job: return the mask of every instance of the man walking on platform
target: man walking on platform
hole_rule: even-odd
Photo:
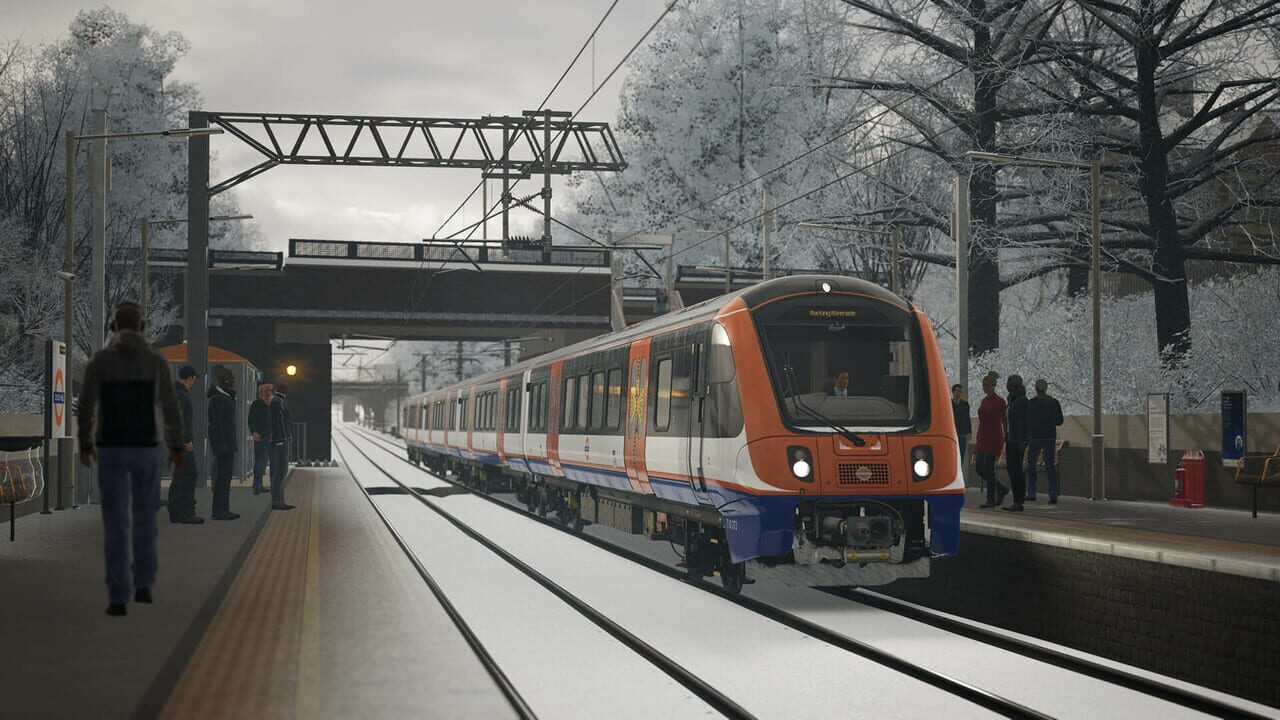
[[[229,494],[236,444],[236,432],[235,421],[236,409],[234,383],[234,374],[219,364],[212,369],[216,384],[208,392],[208,414],[209,440],[214,452],[212,520],[233,520],[239,518],[238,514],[231,512],[229,506]]]
[[[1028,435],[1028,409],[1025,385],[1020,375],[1013,374],[1008,377],[1006,387],[1008,392],[1005,453],[1006,465],[1013,491],[1014,502],[1003,510],[1014,512],[1023,511],[1026,492],[1026,478],[1023,471]]]
[[[247,424],[254,441],[253,494],[257,495],[264,491],[263,476],[267,468],[272,447],[271,439],[270,407],[273,400],[273,385],[269,382],[260,382],[257,388],[257,397],[249,408]]]
[[[109,600],[107,615],[125,616],[130,589],[136,602],[150,603],[157,572],[156,538],[162,451],[159,444],[163,438],[175,476],[183,470],[183,428],[180,408],[166,360],[149,346],[141,333],[144,325],[139,305],[128,302],[117,305],[109,328],[115,333],[109,345],[94,355],[85,369],[78,411],[78,434],[81,463],[90,467],[96,458],[99,465],[99,487],[104,528],[104,549]],[[156,426],[157,406],[163,418],[163,437]],[[132,583],[130,579],[130,533],[133,547]]]
[[[1042,378],[1035,381],[1036,396],[1028,400],[1028,414],[1029,446],[1027,460],[1027,501],[1036,501],[1038,480],[1036,464],[1039,458],[1043,458],[1048,482],[1049,504],[1056,504],[1059,491],[1056,454],[1057,446],[1056,428],[1064,423],[1064,419],[1059,401],[1047,394],[1047,381]]]
[[[193,408],[188,391],[194,386],[197,376],[193,366],[183,366],[179,371],[177,380],[174,386],[176,396],[181,410],[183,429],[183,465],[181,471],[174,471],[168,495],[168,515],[171,523],[190,524],[201,524],[205,521],[196,514],[195,487],[199,476],[193,450]]]
[[[291,414],[287,400],[287,387],[285,383],[278,383],[275,387],[272,401],[269,406],[270,416],[271,467],[270,472],[271,482],[272,510],[290,510],[296,507],[286,503],[284,497],[285,483],[289,468],[290,444],[292,437],[292,425]]]

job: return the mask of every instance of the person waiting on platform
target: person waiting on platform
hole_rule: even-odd
[[[274,399],[273,386],[271,382],[260,382],[257,387],[257,396],[249,408],[247,424],[254,442],[254,458],[252,492],[256,496],[264,491],[263,477],[267,468],[272,447],[271,438],[270,407]]]
[[[227,369],[220,365],[214,367],[213,373],[216,383],[208,392],[208,416],[209,440],[214,452],[212,516],[213,520],[233,520],[241,517],[229,510],[230,485],[237,442],[235,422],[236,408],[236,393],[234,387],[234,375]]]
[[[1012,487],[1014,502],[1003,510],[1014,512],[1023,511],[1026,492],[1026,479],[1023,466],[1025,459],[1028,435],[1028,412],[1025,385],[1020,375],[1012,374],[1008,377],[1006,387],[1008,392],[1005,453],[1006,465]]]
[[[1027,477],[1027,501],[1036,501],[1038,485],[1037,463],[1039,459],[1043,458],[1048,484],[1049,504],[1056,504],[1059,492],[1056,451],[1057,439],[1056,428],[1064,423],[1064,419],[1059,401],[1047,393],[1048,382],[1042,378],[1036,380],[1034,386],[1037,395],[1028,401],[1029,446],[1026,465]]]
[[[97,460],[103,524],[106,577],[109,599],[107,615],[125,616],[130,589],[136,602],[152,603],[157,571],[156,541],[162,452],[158,444],[163,440],[176,477],[184,464],[182,415],[166,360],[148,345],[142,333],[144,325],[140,307],[131,301],[117,305],[109,328],[115,333],[108,345],[94,355],[85,368],[77,418],[80,462],[88,467]],[[130,579],[129,536],[133,536],[132,583]],[[157,405],[163,420],[163,435],[156,426]]]
[[[269,407],[271,452],[270,457],[270,478],[273,510],[290,510],[296,507],[285,503],[284,493],[290,454],[290,442],[292,438],[292,427],[291,412],[288,404],[286,384],[282,382],[275,385],[274,397]]]
[[[978,410],[979,425],[975,443],[975,465],[978,473],[985,483],[987,501],[979,507],[986,508],[999,506],[1008,492],[1008,488],[998,482],[996,474],[996,461],[1004,446],[1006,402],[996,393],[996,383],[999,375],[993,371],[983,378],[982,385],[985,396]]]
[[[963,393],[963,385],[956,384],[951,387],[952,396],[953,418],[957,433],[961,467],[963,468],[968,447],[968,442],[972,429],[969,404]]]
[[[179,370],[178,377],[174,387],[181,411],[183,423],[183,444],[184,458],[182,470],[174,472],[168,495],[168,515],[171,523],[188,524],[201,524],[205,521],[196,514],[195,488],[197,483],[198,468],[194,455],[193,432],[194,424],[193,409],[189,394],[197,379],[197,374],[193,367],[186,365]]]
[[[832,390],[829,396],[838,397],[847,397],[850,377],[848,371],[840,371],[835,376]]]

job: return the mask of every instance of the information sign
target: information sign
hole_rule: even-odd
[[[1247,451],[1246,444],[1247,397],[1245,391],[1222,391],[1221,396],[1222,436],[1222,461],[1224,467],[1237,467]]]
[[[1149,394],[1147,398],[1148,452],[1148,464],[1166,465],[1168,461],[1169,427],[1169,394]]]

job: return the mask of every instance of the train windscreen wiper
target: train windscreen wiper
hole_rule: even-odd
[[[794,405],[802,409],[814,418],[849,441],[856,447],[862,447],[866,445],[866,441],[858,435],[839,425],[823,414],[813,409],[801,400],[793,368],[788,365],[784,367],[784,371]]]

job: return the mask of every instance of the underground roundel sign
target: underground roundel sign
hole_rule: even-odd
[[[67,414],[66,347],[64,343],[54,341],[49,356],[50,360],[47,377],[49,384],[49,407],[51,411],[50,438],[60,438],[67,437]]]
[[[53,401],[54,419],[55,426],[60,428],[64,425],[65,413],[65,382],[63,370],[58,369],[55,374],[52,397]]]

